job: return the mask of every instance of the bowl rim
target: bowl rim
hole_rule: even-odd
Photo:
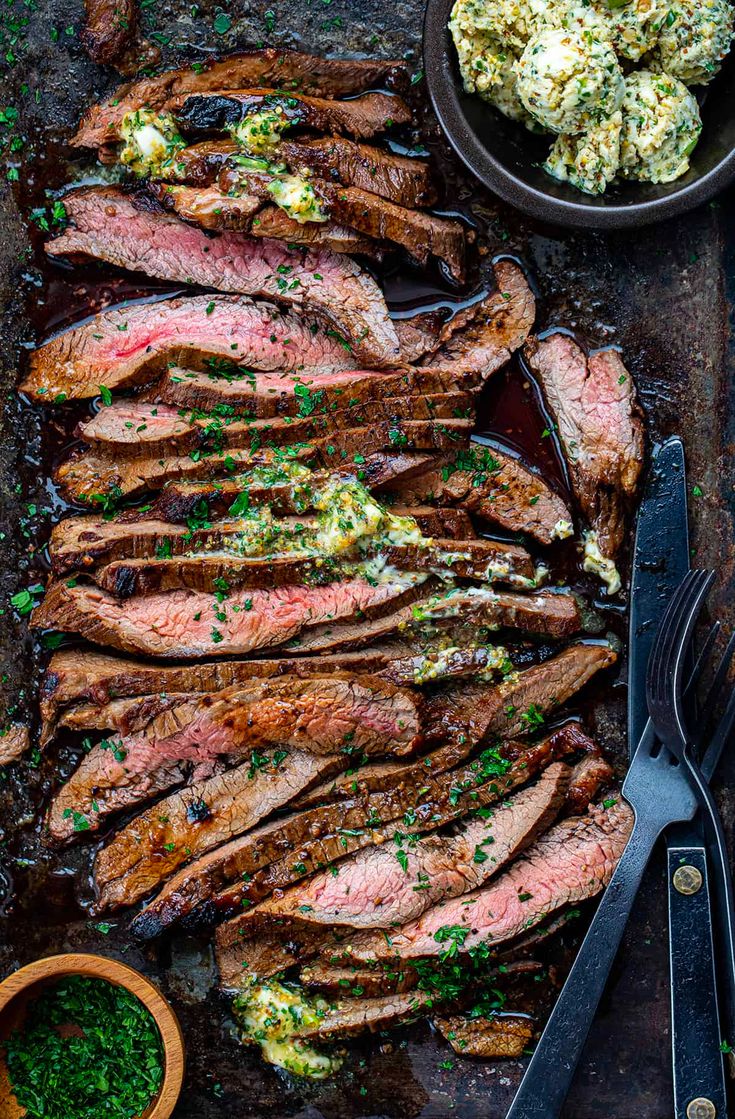
[[[52,982],[73,975],[82,975],[101,979],[124,988],[140,1000],[154,1019],[161,1035],[163,1047],[163,1079],[158,1093],[145,1113],[145,1119],[170,1119],[182,1089],[185,1066],[185,1044],[180,1024],[172,1007],[152,981],[129,965],[110,957],[89,953],[64,953],[41,958],[19,968],[0,982],[0,1015],[15,998],[35,985],[45,981]]]
[[[423,63],[430,100],[443,132],[456,153],[470,171],[505,202],[535,218],[565,226],[594,230],[630,229],[660,221],[690,210],[711,199],[735,179],[735,147],[706,173],[665,197],[626,205],[596,205],[557,198],[528,184],[516,176],[482,144],[467,123],[460,104],[458,83],[449,76],[451,37],[447,26],[454,0],[427,0],[423,29]]]

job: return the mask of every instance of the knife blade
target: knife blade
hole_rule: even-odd
[[[691,1119],[691,1115],[727,1115],[725,1072],[722,1053],[705,838],[700,819],[670,828],[666,832],[674,1099],[676,1119]],[[689,569],[689,541],[685,457],[682,441],[676,436],[655,447],[637,522],[631,580],[628,679],[628,738],[631,754],[639,740],[648,716],[645,693],[646,669],[657,627],[669,598]]]

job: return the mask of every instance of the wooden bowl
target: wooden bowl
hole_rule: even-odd
[[[102,979],[124,988],[139,999],[154,1018],[160,1032],[163,1045],[164,1077],[159,1093],[139,1119],[170,1119],[180,1094],[184,1072],[184,1044],[181,1029],[173,1010],[154,984],[134,969],[113,959],[90,954],[61,954],[38,960],[13,973],[0,984],[0,1119],[20,1119],[28,1114],[18,1103],[12,1092],[2,1046],[12,1031],[22,1024],[29,1003],[39,995],[44,988],[72,975],[80,975]]]

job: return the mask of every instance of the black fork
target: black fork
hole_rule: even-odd
[[[567,1095],[647,865],[658,837],[668,825],[693,819],[699,804],[686,770],[673,753],[660,745],[650,717],[623,785],[623,794],[636,813],[633,831],[619,863],[604,894],[509,1111],[506,1119],[553,1119],[559,1114]],[[712,737],[702,763],[703,771],[711,776],[735,721],[735,700],[730,699]],[[713,704],[724,682],[732,652],[732,641],[718,673],[706,703]],[[690,683],[695,687],[707,654],[698,659]],[[709,653],[713,637],[706,644]]]
[[[687,574],[668,607],[652,649],[647,684],[649,711],[658,737],[678,759],[684,768],[704,814],[710,838],[710,850],[714,866],[715,916],[720,935],[720,947],[723,954],[726,995],[727,1042],[735,1043],[735,897],[724,830],[717,806],[708,783],[735,724],[735,692],[730,696],[716,730],[701,763],[697,760],[695,741],[687,725],[684,700],[685,663],[696,623],[714,576],[712,572],[694,571]],[[732,638],[715,673],[715,679],[705,704],[705,711],[716,702],[718,692],[725,683],[733,650]]]

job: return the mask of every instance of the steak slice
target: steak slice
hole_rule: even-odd
[[[42,604],[34,611],[33,626],[39,628],[53,628],[82,635],[94,643],[113,646],[124,651],[168,658],[190,658],[248,653],[282,643],[305,627],[386,607],[389,603],[400,606],[403,596],[415,597],[421,576],[407,576],[373,586],[364,578],[357,577],[318,587],[297,586],[232,593],[223,605],[215,594],[187,591],[176,591],[120,602],[100,589],[83,585],[51,584]]]
[[[255,826],[289,801],[311,783],[344,767],[344,756],[326,757],[292,752],[276,765],[254,766],[247,763],[176,792],[141,813],[112,837],[96,856],[93,876],[98,889],[97,910],[133,903],[147,894],[188,860],[197,858]]]
[[[138,10],[134,0],[85,0],[85,25],[80,35],[81,40],[87,52],[94,62],[100,65],[114,64],[126,54],[134,41],[137,25]]]
[[[180,407],[205,410],[233,408],[233,412],[260,418],[283,416],[301,417],[355,406],[362,403],[390,398],[469,394],[480,386],[479,377],[436,368],[378,372],[369,370],[279,371],[267,373],[213,364],[211,368],[196,370],[168,365],[160,380],[148,393],[149,399]]]
[[[177,181],[198,186],[207,186],[212,183],[231,157],[240,153],[242,149],[234,139],[212,139],[189,145],[176,152],[174,174]],[[150,183],[151,188],[156,184]]]
[[[341,752],[409,754],[420,742],[418,699],[411,693],[378,680],[334,675],[307,679],[284,676],[273,679],[254,680],[212,695],[173,697],[150,719],[147,701],[140,702],[141,717],[130,733],[94,746],[53,800],[49,815],[49,829],[55,840],[71,837],[78,815],[86,820],[88,830],[97,828],[108,811],[147,800],[146,782],[160,770],[168,772],[184,763],[196,766],[207,765],[219,757],[258,759],[259,751],[273,747],[290,748],[325,755]]]
[[[383,827],[365,834],[365,814],[353,811],[353,801],[313,810],[306,816],[323,827],[338,807],[342,812],[333,835],[303,842],[292,850],[287,859],[273,864],[249,883],[240,883],[218,894],[211,909],[221,912],[226,899],[229,914],[236,899],[260,900],[267,893],[370,844],[393,841],[396,830],[411,827],[417,832],[429,831],[502,800],[510,790],[525,783],[556,758],[574,749],[565,734],[559,734],[520,753],[504,775],[487,781],[486,756],[449,773],[427,779],[407,791],[402,788],[369,795],[370,818],[383,820]],[[332,937],[328,930],[308,922],[308,913],[286,919],[270,915],[259,907],[221,925],[216,934],[216,954],[223,986],[231,986],[231,978],[240,973],[244,949],[250,954],[255,943],[263,953],[258,964],[250,960],[254,973],[263,978],[318,950],[324,942],[339,943],[343,936]],[[498,773],[497,761],[491,759],[489,767]]]
[[[464,279],[467,230],[461,223],[417,210],[408,209],[369,191],[353,186],[345,186],[312,176],[308,181],[321,207],[333,220],[363,233],[378,241],[388,241],[405,248],[420,265],[425,265],[432,255],[445,262],[454,278],[461,283]],[[267,172],[247,171],[234,167],[226,167],[219,176],[218,185],[224,195],[236,197],[240,194],[269,200],[272,196],[270,189],[279,177]]]
[[[278,148],[278,158],[286,163],[290,170],[297,173],[307,170],[330,182],[336,182],[378,195],[409,210],[432,205],[437,199],[428,161],[394,154],[386,150],[333,135],[328,137],[296,141],[283,139]]]
[[[642,466],[644,447],[642,422],[634,384],[617,350],[603,350],[588,356],[569,335],[558,333],[529,342],[526,353],[530,367],[539,379],[549,409],[555,421],[569,467],[574,493],[593,532],[600,552],[606,559],[614,559],[624,539],[626,507],[635,493]]]
[[[484,588],[457,588],[423,597],[406,608],[399,608],[379,618],[338,623],[330,621],[301,634],[290,643],[293,655],[362,648],[394,634],[426,633],[462,625],[496,628],[503,626],[556,637],[568,636],[580,630],[581,620],[578,602],[571,594],[548,591],[525,594],[497,592]]]
[[[424,1014],[427,1008],[436,1002],[436,997],[419,990],[385,995],[373,998],[345,999],[329,1005],[317,1023],[312,1025],[300,1024],[294,1032],[294,1036],[305,1042],[328,1042],[332,1040],[354,1036],[366,1031],[378,1032],[400,1024],[410,1022]]]
[[[394,125],[406,125],[412,123],[412,112],[399,96],[372,92],[343,101],[318,98],[297,92],[284,93],[274,89],[240,89],[234,90],[211,90],[179,95],[169,99],[168,106],[185,131],[220,131],[239,123],[252,113],[264,110],[277,112],[289,128],[305,128],[324,133],[345,135],[358,139],[369,139]]]
[[[546,546],[572,532],[572,514],[564,501],[536,471],[523,464],[516,456],[497,447],[472,443],[469,448],[433,459],[424,470],[388,483],[384,491],[404,503],[433,501],[442,504],[459,504],[469,512],[495,522],[512,532],[526,532]]]
[[[258,465],[297,461],[302,464],[319,466],[331,471],[361,464],[367,456],[381,451],[446,450],[467,445],[473,424],[471,420],[463,419],[377,421],[370,426],[341,429],[307,443],[296,443],[286,448],[259,445],[260,437],[251,436],[244,447],[189,454],[174,454],[163,457],[154,451],[149,454],[126,459],[113,452],[96,449],[73,454],[57,469],[55,477],[70,498],[77,501],[101,500],[100,495],[110,494],[118,498],[160,488],[170,480],[207,478],[240,473]]]
[[[617,654],[607,642],[576,642],[548,660],[512,675],[498,684],[471,683],[455,689],[445,688],[438,695],[427,699],[427,734],[431,737],[467,732],[477,741],[494,734],[509,737],[525,733],[534,726],[543,725],[544,720],[581,689],[598,672],[616,663]]]
[[[419,396],[385,397],[340,407],[335,410],[321,409],[296,417],[256,419],[236,413],[222,415],[222,408],[212,413],[187,415],[183,409],[169,405],[127,400],[115,402],[78,426],[78,434],[81,439],[100,448],[118,448],[127,455],[207,447],[219,450],[225,447],[241,447],[248,444],[278,446],[317,439],[335,431],[402,419],[411,421],[462,418],[475,421],[474,401],[471,394],[457,392]]]
[[[312,658],[301,657],[196,663],[178,666],[145,663],[88,650],[64,650],[53,655],[42,684],[41,709],[44,724],[42,742],[48,741],[54,730],[61,710],[66,709],[62,724],[77,729],[128,729],[128,713],[137,709],[136,697],[170,697],[181,693],[218,692],[257,678],[268,678],[285,674],[308,677],[343,671],[363,675],[376,675],[398,686],[429,683],[448,674],[464,675],[492,668],[496,658],[493,647],[485,647],[432,651],[426,648],[426,639],[374,644],[369,650]]]
[[[347,960],[360,962],[435,957],[445,951],[447,942],[453,941],[463,953],[485,943],[497,944],[515,937],[561,907],[593,896],[607,885],[629,838],[634,814],[624,801],[618,800],[609,808],[593,807],[588,815],[562,821],[551,829],[494,882],[465,897],[435,907],[387,936],[375,932],[357,934],[342,951]]]
[[[281,312],[274,306],[235,296],[197,296],[112,308],[46,342],[29,356],[29,371],[19,389],[39,402],[55,403],[63,399],[80,399],[98,396],[101,385],[113,391],[125,390],[154,379],[171,363],[200,369],[225,367],[236,371],[238,367],[298,371],[300,375],[317,370],[346,370],[355,364],[341,345],[295,315]]]
[[[28,727],[19,723],[11,723],[3,727],[0,733],[0,767],[4,767],[20,759],[30,746],[30,731]]]
[[[165,212],[138,208],[133,199],[114,187],[90,187],[69,192],[63,199],[70,222],[62,234],[47,244],[46,251],[53,256],[90,257],[165,280],[195,284],[221,291],[269,298],[321,319],[330,330],[336,330],[356,355],[377,369],[401,359],[397,339],[381,292],[375,281],[352,260],[325,250],[304,250],[269,240],[259,240],[228,232],[213,237]]]
[[[299,90],[310,95],[326,97],[346,97],[375,87],[403,85],[406,78],[406,65],[403,61],[377,60],[328,59],[282,48],[267,48],[232,54],[220,59],[166,71],[162,74],[137,80],[117,88],[109,99],[91,107],[85,114],[71,144],[80,147],[96,147],[113,143],[120,138],[119,126],[125,115],[143,107],[156,110],[168,110],[172,99],[189,93],[274,86],[281,90]]]
[[[515,762],[501,780],[487,783],[483,761],[475,761],[446,777],[447,772],[471,752],[471,744],[454,742],[409,766],[371,766],[347,778],[350,792],[335,803],[321,804],[245,836],[191,864],[170,880],[134,922],[134,932],[145,939],[156,936],[173,923],[196,929],[242,911],[243,905],[255,903],[326,865],[374,843],[393,842],[396,825],[402,815],[416,813],[422,831],[432,830],[466,814],[484,800],[501,798],[505,789],[530,779],[549,762],[572,753],[589,742],[575,727],[563,727],[543,742],[528,750],[518,743],[506,743],[501,751]],[[247,927],[242,921],[222,936],[233,943]]]
[[[502,1017],[476,1017],[460,1015],[432,1019],[432,1023],[448,1042],[456,1053],[464,1057],[470,1056],[486,1059],[517,1059],[523,1055],[530,1043],[534,1033],[532,1021],[525,1015],[514,1016],[504,1011]]]
[[[562,808],[571,772],[565,763],[555,763],[543,772],[537,783],[513,795],[486,819],[470,819],[449,836],[428,836],[412,844],[402,835],[393,843],[365,849],[341,864],[338,876],[323,871],[308,881],[262,903],[259,911],[286,918],[294,916],[316,924],[386,929],[412,921],[431,907],[481,886],[549,826]]]
[[[378,260],[382,259],[383,253],[381,246],[371,238],[332,221],[299,223],[276,205],[264,205],[261,198],[242,195],[236,198],[223,194],[216,186],[196,187],[154,183],[149,186],[150,192],[169,210],[173,210],[179,217],[210,231],[246,232],[257,238],[269,238],[286,241],[290,244],[322,248],[339,253],[360,253]],[[180,167],[177,160],[176,171]]]
[[[596,750],[592,750],[574,766],[571,777],[567,794],[567,812],[580,815],[586,812],[602,787],[612,783],[614,776],[614,771],[603,755]]]
[[[423,360],[423,364],[430,366],[434,365],[480,372],[485,379],[502,367],[527,339],[535,319],[535,299],[522,270],[512,261],[501,259],[493,265],[497,288],[484,299],[474,304],[464,313],[456,315],[441,331],[430,355]]]

